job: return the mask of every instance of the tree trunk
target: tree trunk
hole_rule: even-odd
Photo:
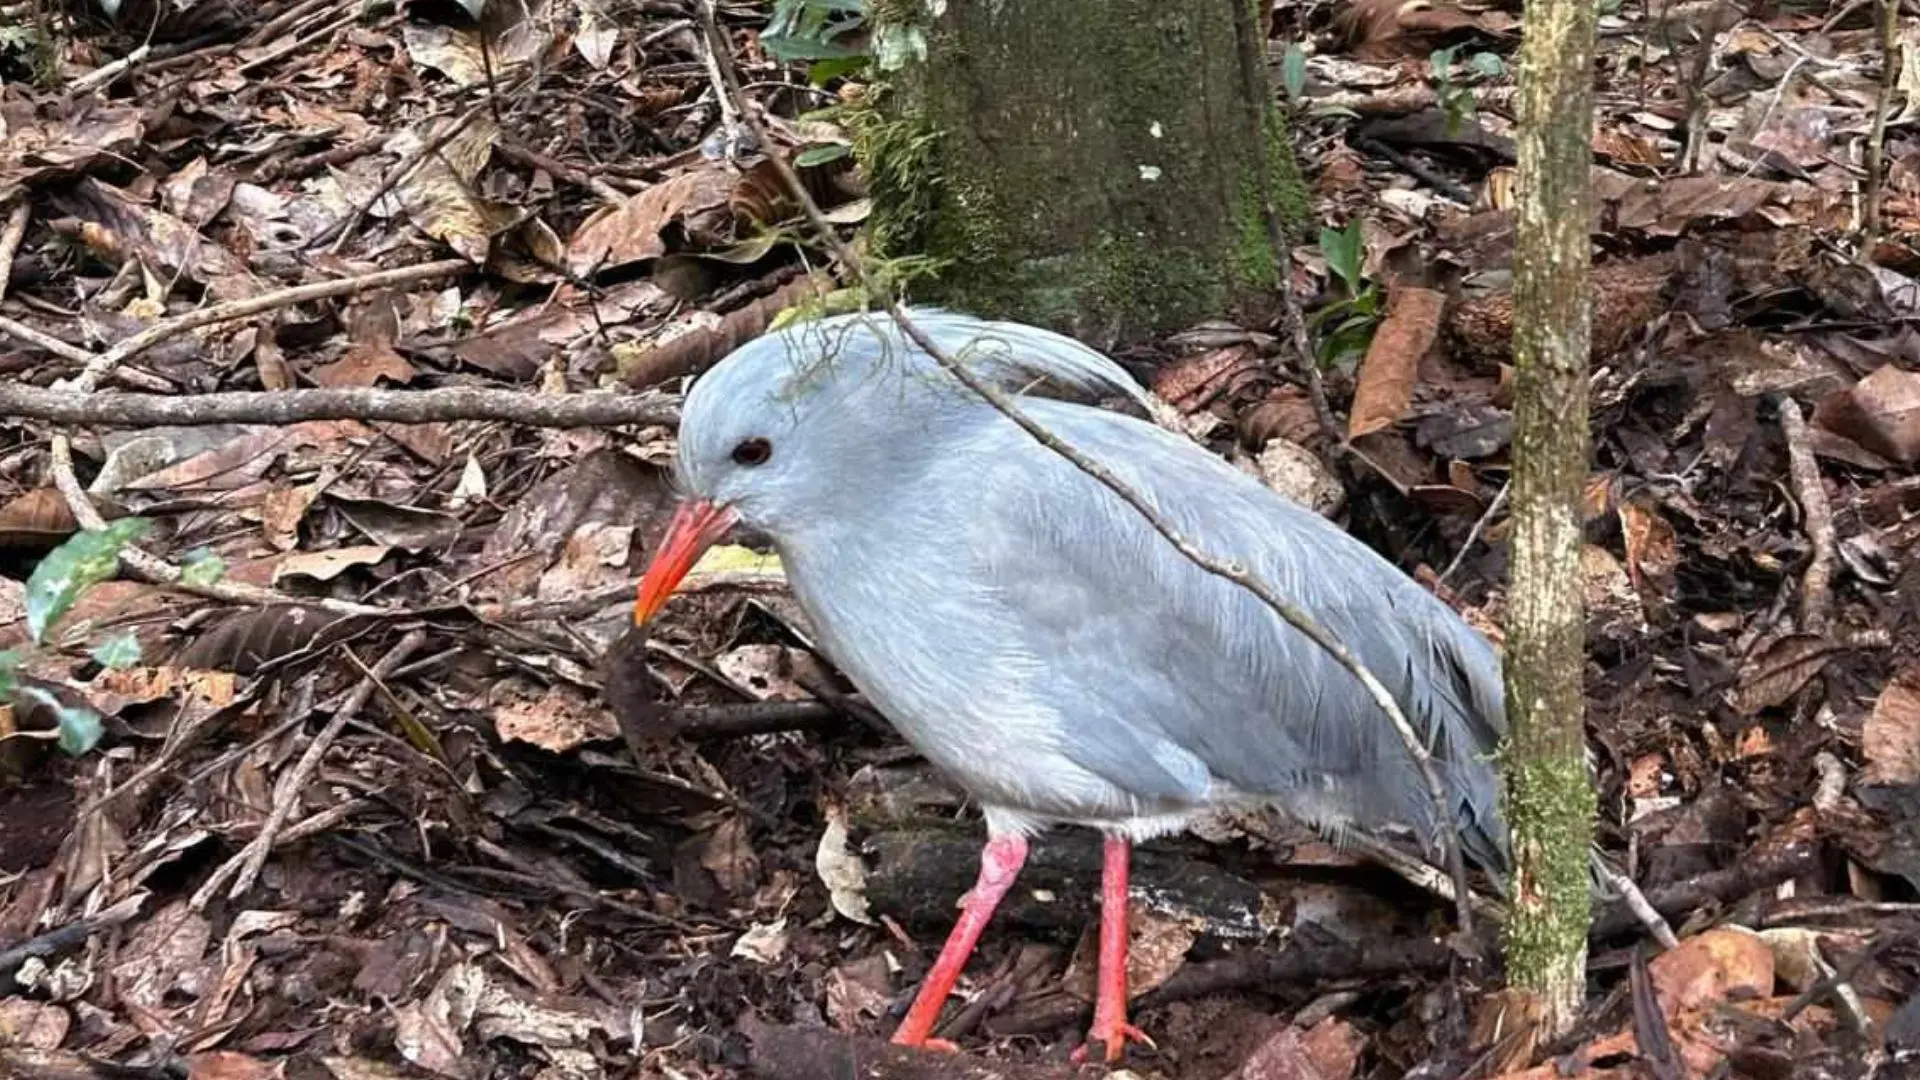
[[[1506,946],[1509,977],[1515,987],[1537,995],[1545,1025],[1556,1035],[1570,1027],[1582,1007],[1591,901],[1588,867],[1595,799],[1585,759],[1583,724],[1584,635],[1580,559],[1583,542],[1582,491],[1588,466],[1588,418],[1591,76],[1596,8],[1589,0],[1527,0],[1520,76],[1519,185],[1514,297],[1515,415],[1511,584],[1505,672],[1511,739],[1506,758],[1508,811],[1517,864]]]
[[[868,236],[881,259],[924,255],[936,263],[931,279],[914,284],[916,296],[985,316],[1015,319],[1069,332],[1099,347],[1259,305],[1274,289],[1277,265],[1267,210],[1285,224],[1305,220],[1305,197],[1276,112],[1264,54],[1264,22],[1252,0],[1025,0],[1021,3],[951,1],[927,29],[926,57],[880,76],[869,117],[856,127],[856,148],[867,167],[874,203]],[[902,4],[875,4],[876,20]],[[1246,50],[1235,24],[1248,28]]]

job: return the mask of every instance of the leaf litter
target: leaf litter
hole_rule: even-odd
[[[749,535],[710,551],[656,639],[626,643],[654,668],[639,691],[671,737],[630,745],[602,695],[601,657],[626,634],[633,576],[665,527],[672,442],[663,428],[554,432],[489,421],[74,430],[81,476],[115,527],[211,583],[273,584],[290,602],[248,607],[95,574],[68,541],[80,528],[48,472],[44,424],[12,421],[0,481],[0,629],[12,647],[49,643],[18,675],[32,690],[0,715],[0,1071],[79,1076],[96,1062],[196,1076],[738,1076],[743,1016],[880,1036],[928,963],[972,868],[943,855],[978,839],[961,800],[909,754],[821,657],[765,546]],[[1860,1075],[1875,1053],[1912,1049],[1920,941],[1920,558],[1920,334],[1914,333],[1920,204],[1914,47],[1903,43],[1875,264],[1848,263],[1858,159],[1878,80],[1871,7],[1680,11],[1633,0],[1604,12],[1596,167],[1594,469],[1584,562],[1592,644],[1588,720],[1598,759],[1603,837],[1682,932],[1681,949],[1640,962],[1618,928],[1596,937],[1588,1037],[1545,1065],[1531,1041],[1469,1044],[1503,1075]],[[773,241],[787,209],[763,167],[735,168],[704,151],[723,119],[680,4],[247,5],[190,0],[70,8],[56,88],[0,80],[0,197],[29,211],[0,313],[72,348],[93,349],[219,300],[454,255],[468,271],[354,298],[302,302],[169,339],[115,372],[123,387],[182,394],[231,389],[504,387],[567,394],[613,384],[675,388],[823,286],[793,244]],[[1270,328],[1209,324],[1149,345],[1143,370],[1176,427],[1356,531],[1497,638],[1503,611],[1512,395],[1512,11],[1318,0],[1273,11],[1276,53],[1299,41],[1297,145],[1336,250],[1296,251],[1296,290],[1318,311],[1364,278],[1385,302],[1350,366],[1325,371],[1330,430]],[[1479,1033],[1523,1030],[1499,997],[1425,966],[1408,918],[1441,909],[1282,829],[1232,824],[1143,848],[1134,927],[1137,1015],[1161,1049],[1132,1065],[1138,1077],[1389,1077],[1463,1051],[1431,1019],[1464,1001]],[[1079,1034],[1098,846],[1065,835],[989,933],[954,1015],[996,1059],[1036,1067]],[[784,123],[804,94],[755,42],[765,14],[722,6],[759,104]],[[1789,469],[1778,399],[1800,403],[1832,520],[1812,522]],[[1831,624],[1803,626],[1798,603],[1815,527],[1832,530]],[[237,901],[193,898],[268,825],[278,815],[263,872]],[[867,214],[846,155],[803,161],[841,222]],[[9,375],[44,383],[75,369],[40,345],[4,337]],[[78,759],[10,733],[59,730],[84,705],[101,745]],[[1246,956],[1330,957],[1317,981],[1260,979]],[[847,134],[808,120],[775,153],[847,144]],[[311,772],[299,766],[318,728],[336,736]],[[1348,468],[1335,444],[1352,435],[1373,467]],[[1689,101],[1708,135],[1685,162]],[[106,76],[151,34],[156,58]],[[386,663],[395,641],[420,628],[424,644]]]

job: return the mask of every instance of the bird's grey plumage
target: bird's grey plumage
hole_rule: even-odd
[[[1436,830],[1426,789],[1399,735],[1350,672],[1245,591],[1192,565],[1111,492],[1017,428],[919,351],[881,314],[806,322],[742,347],[701,379],[688,397],[682,425],[681,479],[699,495],[728,503],[773,539],[825,651],[918,749],[981,801],[992,829],[1027,831],[1059,820],[1152,836],[1220,803],[1267,801],[1321,827],[1405,823],[1431,844]],[[1392,691],[1441,768],[1468,856],[1498,874],[1509,863],[1490,754],[1504,730],[1501,677],[1495,652],[1451,610],[1357,540],[1178,435],[1127,417],[1069,402],[1021,396],[1021,411],[1109,468],[1208,552],[1246,565],[1339,637]],[[1069,339],[1027,327],[921,309],[912,317],[938,344],[1016,394],[1038,377],[1086,396],[1146,399],[1121,367]],[[753,469],[731,463],[730,448],[753,436],[771,441],[772,459]]]

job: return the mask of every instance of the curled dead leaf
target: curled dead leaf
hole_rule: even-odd
[[[1834,647],[1824,638],[1816,635],[1790,634],[1773,639],[1754,651],[1743,666],[1730,703],[1737,713],[1748,716],[1786,703],[1822,670]]]
[[[1412,403],[1419,363],[1438,336],[1445,299],[1440,292],[1418,288],[1398,288],[1389,297],[1386,316],[1377,329],[1360,367],[1348,428],[1350,440],[1385,429],[1399,420]]]
[[[1920,784],[1920,665],[1911,664],[1898,671],[1885,685],[1864,726],[1861,750],[1866,762],[1860,781],[1869,784]]]

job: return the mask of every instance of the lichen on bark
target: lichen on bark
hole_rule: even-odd
[[[950,3],[929,30],[927,60],[880,76],[854,129],[855,154],[867,168],[873,208],[868,237],[876,256],[925,255],[937,269],[915,294],[987,316],[1021,319],[1108,344],[1259,304],[1273,292],[1277,263],[1264,218],[1269,203],[1292,228],[1305,222],[1306,197],[1265,79],[1252,95],[1237,60],[1232,0],[1174,6],[1147,0],[1028,0],[1024,3]],[[1267,139],[1252,140],[1256,108]]]
[[[1520,75],[1519,178],[1514,284],[1515,419],[1510,593],[1505,674],[1511,740],[1505,749],[1507,814],[1516,854],[1515,885],[1506,937],[1508,974],[1513,987],[1534,995],[1550,1035],[1572,1027],[1584,1001],[1586,941],[1591,905],[1588,867],[1595,799],[1584,755],[1584,620],[1581,587],[1582,497],[1588,464],[1588,379],[1591,309],[1588,291],[1594,5],[1586,0],[1527,0]]]

